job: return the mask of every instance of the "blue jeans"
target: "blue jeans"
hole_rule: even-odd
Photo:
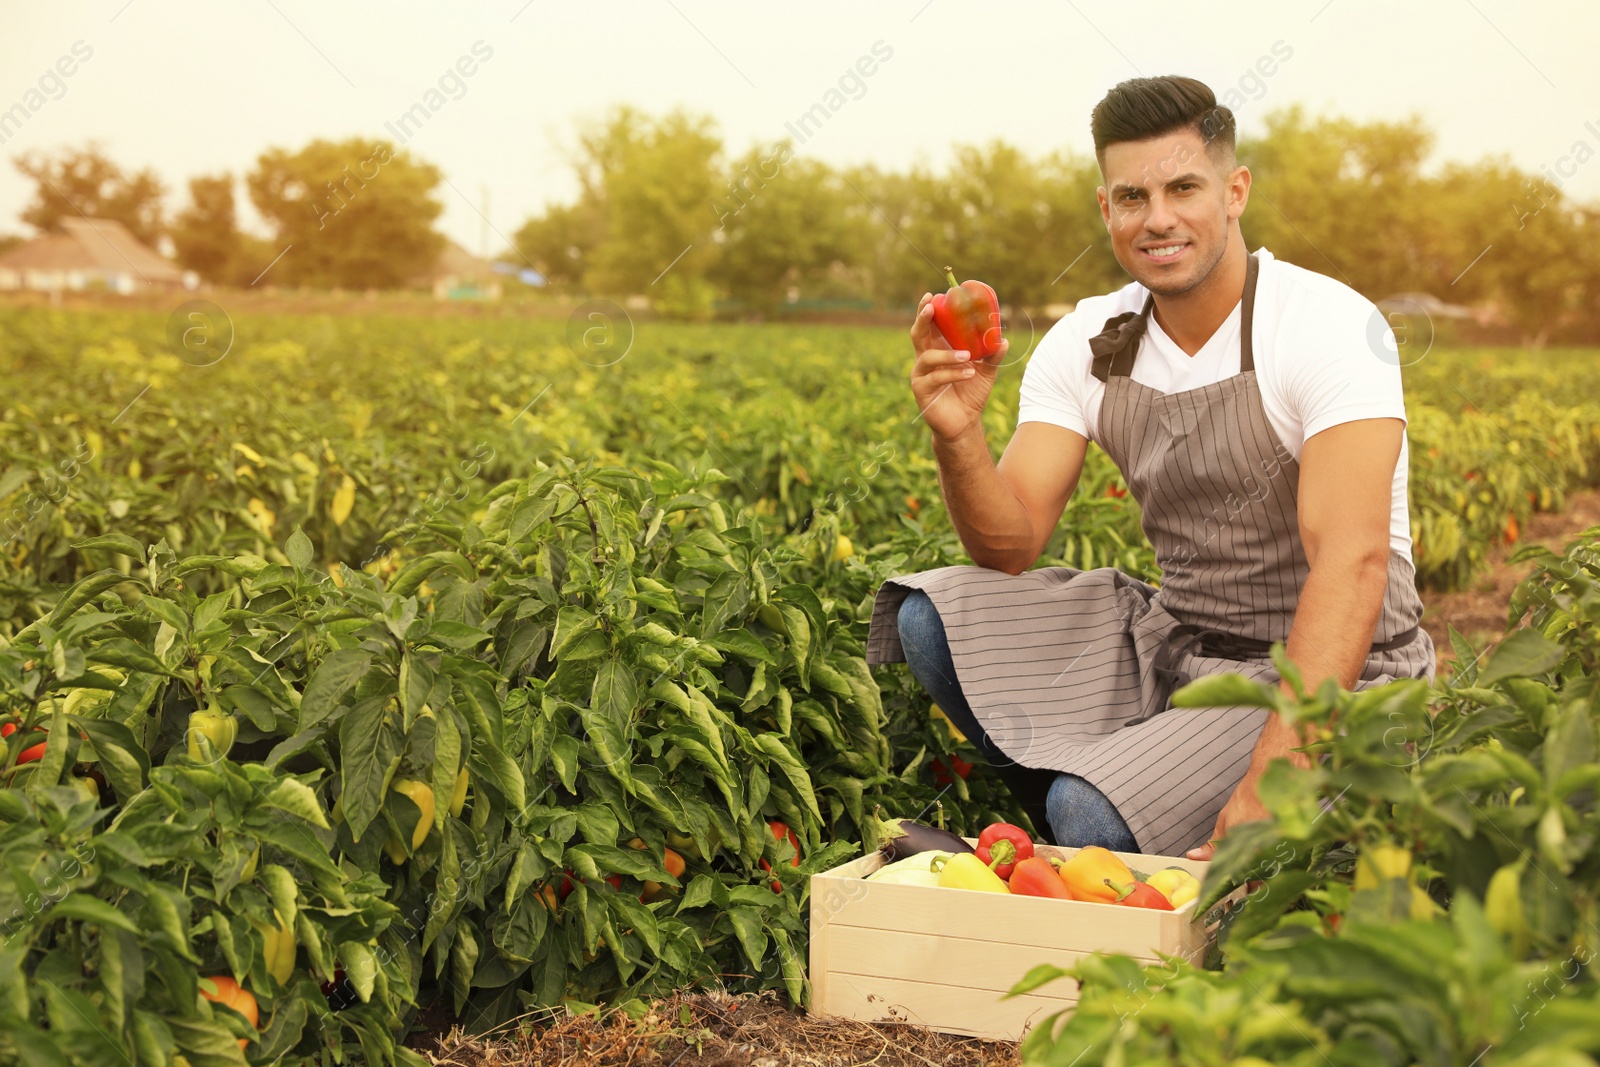
[[[931,599],[921,590],[910,591],[897,614],[898,632],[909,668],[922,686],[1013,793],[1041,832],[1048,826],[1056,844],[1072,847],[1095,845],[1122,852],[1138,852],[1132,832],[1112,802],[1087,779],[1068,773],[1021,767],[998,748],[977,722],[957,679],[943,623]]]

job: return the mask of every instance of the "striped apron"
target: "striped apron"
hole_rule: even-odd
[[[866,651],[868,665],[905,660],[895,625],[900,604],[912,588],[925,591],[941,615],[959,682],[978,722],[1004,753],[1019,765],[1073,773],[1089,780],[1115,804],[1145,854],[1176,856],[1209,840],[1219,813],[1244,774],[1269,710],[1254,707],[1170,708],[1170,693],[1193,679],[1231,670],[1270,684],[1279,679],[1268,652],[1271,642],[1286,641],[1309,567],[1297,524],[1298,464],[1266,416],[1254,367],[1252,324],[1258,260],[1250,255],[1242,303],[1240,374],[1193,390],[1166,395],[1131,379],[1131,371],[1153,305],[1112,317],[1090,342],[1094,374],[1106,387],[1099,418],[1099,437],[1142,509],[1142,524],[1164,578],[1158,588],[1116,570],[1043,567],[1015,574],[967,564],[890,577],[876,592]],[[1418,625],[1422,610],[1411,561],[1391,548],[1387,584],[1373,645],[1355,688],[1362,689],[1403,677],[1434,677],[1433,641]]]

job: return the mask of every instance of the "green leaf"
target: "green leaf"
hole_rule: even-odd
[[[437,716],[431,782],[435,798],[434,813],[436,829],[443,830],[448,816],[448,806],[453,793],[461,762],[461,737],[454,714],[442,713]]]
[[[374,697],[358,703],[343,719],[340,732],[341,754],[341,809],[350,827],[352,836],[357,842],[382,808],[384,795],[400,759],[400,740],[397,726],[385,707],[388,697]]]
[[[1564,647],[1546,638],[1536,630],[1524,629],[1515,632],[1504,639],[1496,648],[1479,674],[1476,685],[1487,688],[1500,680],[1515,677],[1533,677],[1547,673],[1560,664],[1567,654]]]
[[[93,756],[119,797],[131,798],[144,788],[150,765],[147,755],[127,726],[115,721],[87,718],[75,715],[70,717],[72,725],[87,734],[93,746]]]
[[[1059,979],[1072,977],[1071,972],[1054,965],[1041,964],[1032,968],[1005,993],[1002,999],[1029,993]]]
[[[81,550],[108,549],[139,560],[144,560],[146,549],[142,543],[127,535],[114,533],[100,536],[74,543],[72,547]]]
[[[601,665],[594,679],[589,707],[579,709],[591,742],[598,757],[611,773],[623,781],[628,780],[632,755],[628,747],[633,713],[639,701],[638,688],[631,668],[617,656]]]
[[[45,621],[46,625],[57,630],[68,618],[101,593],[131,579],[115,570],[101,570],[81,579],[70,588],[65,596],[58,602]]]
[[[371,664],[372,653],[358,647],[334,650],[319,664],[306,687],[301,700],[299,730],[304,731],[324,719],[336,706],[345,693],[358,681]]]
[[[805,765],[785,744],[782,738],[774,733],[762,733],[755,737],[756,744],[781,770],[792,786],[805,806],[820,823],[822,818],[816,799],[809,773]]]
[[[717,577],[705,594],[700,636],[704,639],[716,634],[729,619],[743,612],[748,605],[751,595],[751,584],[748,576],[742,573],[727,571]]]
[[[336,950],[337,957],[343,965],[348,979],[363,1003],[369,1002],[373,993],[378,973],[378,960],[371,947],[361,942],[348,941],[339,943]]]
[[[314,557],[314,547],[299,525],[287,540],[284,546],[285,555],[296,570],[305,571],[311,567]]]
[[[125,638],[117,638],[97,645],[87,651],[87,658],[90,662],[118,667],[131,672],[168,676],[174,674],[168,667],[144,648]]]
[[[71,893],[47,912],[51,919],[66,918],[84,921],[137,934],[143,932],[136,921],[110,904],[87,893]]]
[[[30,777],[25,790],[29,797],[37,801],[43,796],[46,790],[60,783],[62,773],[66,765],[67,752],[73,736],[68,729],[67,718],[58,705],[51,717],[45,751],[36,768]]]
[[[737,906],[730,908],[727,913],[737,938],[743,948],[752,968],[759,973],[762,967],[768,947],[768,938],[765,928],[762,911],[751,907]]]
[[[316,794],[309,786],[295,778],[283,778],[263,797],[264,803],[320,828],[329,829],[329,825]]]

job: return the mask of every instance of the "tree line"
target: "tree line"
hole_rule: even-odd
[[[572,159],[580,193],[569,203],[551,205],[517,229],[501,259],[537,269],[563,294],[646,295],[659,312],[704,319],[721,309],[768,315],[803,301],[902,309],[943,284],[943,266],[991,282],[1009,305],[1038,309],[1118,288],[1128,280],[1113,257],[1095,197],[1101,178],[1094,157],[1065,150],[1033,156],[1003,141],[954,147],[947,164],[889,171],[872,165],[838,167],[810,157],[785,138],[730,154],[710,117],[681,110],[656,115],[623,105],[580,129]],[[1561,186],[1594,153],[1582,139],[1553,167],[1527,172],[1500,155],[1473,162],[1433,162],[1434,137],[1418,116],[1384,123],[1309,116],[1298,104],[1266,115],[1263,135],[1239,138],[1238,157],[1252,172],[1251,204],[1241,224],[1248,245],[1341,280],[1375,301],[1401,293],[1428,293],[1454,304],[1492,305],[1528,339],[1543,341],[1600,341],[1600,203],[1574,203]],[[264,240],[239,229],[232,173],[193,177],[187,204],[170,220],[163,212],[166,189],[153,171],[123,172],[94,145],[15,161],[38,189],[20,219],[42,231],[77,213],[119,219],[146,242],[170,236],[177,261],[218,285],[246,285],[289,243],[298,251],[273,269],[276,284],[362,289],[398,287],[427,270],[444,242],[433,226],[441,211],[439,168],[383,141],[357,138],[266,150],[241,180],[272,236]]]

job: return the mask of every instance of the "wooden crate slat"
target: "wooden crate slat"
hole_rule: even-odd
[[[830,968],[836,972],[883,977],[1004,993],[1040,963],[1066,967],[1093,953],[1081,951],[1042,950],[1032,945],[986,941],[954,936],[934,936],[900,931],[831,926],[822,935],[825,941],[821,948]],[[1065,977],[1046,987],[1045,997],[1077,999],[1077,982]]]
[[[835,972],[831,977],[829,1000],[813,1007],[821,1013],[868,1022],[887,1022],[923,1026],[945,1032],[992,1040],[1016,1040],[1030,1026],[1055,1012],[1072,1008],[1076,999],[1048,997],[1031,994],[1004,1000],[999,995],[962,987]]]

